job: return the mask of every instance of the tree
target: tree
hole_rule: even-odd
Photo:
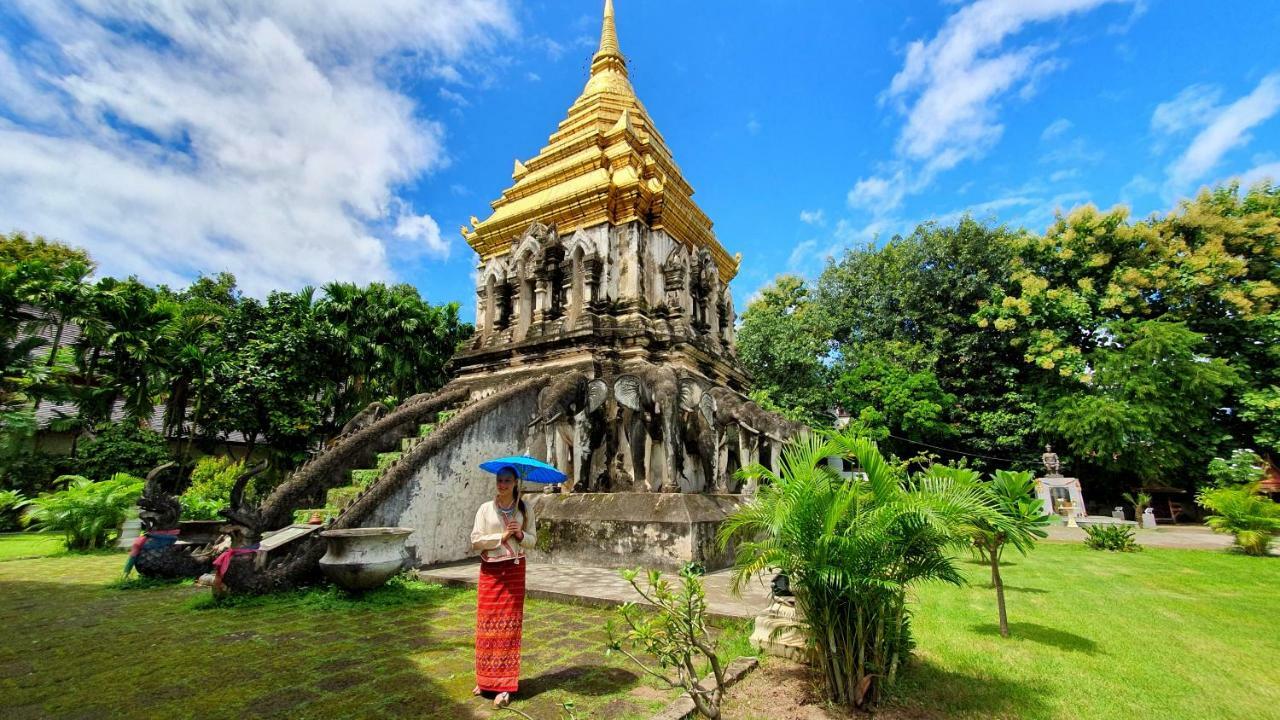
[[[947,420],[958,398],[942,389],[940,381],[934,371],[936,357],[925,351],[921,345],[894,341],[870,341],[847,349],[835,371],[837,375],[835,389],[841,404],[869,430],[882,430],[887,434],[922,442],[956,437],[960,430]]]
[[[1203,337],[1187,328],[1184,323],[1152,320],[1129,323],[1115,323],[1108,328],[1109,343],[1091,352],[1089,382],[1072,393],[1046,405],[1040,425],[1065,439],[1073,451],[1102,466],[1149,481],[1164,479],[1174,482],[1181,467],[1205,467],[1224,438],[1218,429],[1220,409],[1239,376],[1224,360],[1203,356]]]
[[[1032,473],[997,470],[988,481],[977,484],[987,502],[996,512],[1000,522],[993,522],[991,517],[980,516],[975,519],[973,541],[982,556],[990,565],[992,586],[996,591],[1000,633],[1004,638],[1009,636],[1004,588],[1000,570],[1000,564],[1004,548],[1011,546],[1024,555],[1032,548],[1037,540],[1048,536],[1041,528],[1049,523],[1049,516],[1044,513],[1042,503],[1034,494],[1034,482]],[[977,474],[970,471],[956,469],[947,471],[960,483],[973,482]]]
[[[999,334],[975,324],[971,317],[1006,280],[1013,253],[1026,233],[964,217],[953,226],[923,224],[907,237],[895,237],[882,246],[856,247],[824,270],[814,293],[815,313],[825,324],[837,368],[855,368],[868,362],[882,366],[869,374],[880,381],[858,389],[859,377],[850,378],[836,396],[836,403],[874,407],[888,425],[906,421],[890,431],[913,441],[1032,461],[1028,448],[1034,446],[1036,399],[1029,393],[1021,353],[1007,344]],[[916,453],[919,446],[892,441],[887,444],[903,457]]]
[[[84,324],[76,349],[77,364],[86,383],[78,399],[80,410],[96,421],[107,420],[116,399],[123,399],[123,409],[127,418],[139,425],[148,424],[164,388],[163,370],[167,362],[168,336],[172,332],[171,323],[178,310],[177,304],[132,278],[123,281],[105,277],[96,285],[91,314]]]
[[[863,707],[873,704],[894,681],[912,646],[906,602],[908,591],[925,579],[959,584],[963,581],[946,549],[966,540],[976,519],[985,518],[997,530],[1006,530],[1007,522],[986,505],[978,488],[954,482],[950,476],[929,471],[909,478],[889,464],[872,441],[838,434],[826,440],[810,434],[790,442],[783,450],[781,464],[776,472],[757,464],[739,471],[740,477],[760,481],[760,492],[722,523],[720,545],[737,540],[733,585],[735,590],[763,571],[775,569],[787,575],[810,628],[810,637],[828,698],[841,704]],[[866,475],[847,481],[830,469],[825,460],[834,455],[853,459]]]
[[[777,410],[794,419],[817,427],[831,424],[829,382],[830,372],[823,362],[828,348],[827,332],[810,298],[810,293],[802,279],[784,274],[760,292],[760,297],[751,302],[742,317],[742,326],[737,335],[738,351],[743,367],[752,378],[755,391],[752,397],[764,407]]]
[[[1212,454],[1243,446],[1271,447],[1273,414],[1266,411],[1271,386],[1280,385],[1280,320],[1275,312],[1280,286],[1280,188],[1264,183],[1243,192],[1235,183],[1204,192],[1166,215],[1131,223],[1125,207],[1103,212],[1089,204],[1059,217],[1042,236],[1026,235],[1017,241],[1007,278],[973,317],[979,326],[1001,333],[1027,366],[1040,371],[1034,382],[1042,399],[1076,394],[1078,420],[1094,419],[1117,439],[1134,408],[1111,395],[1089,391],[1096,366],[1115,353],[1114,337],[1151,320],[1182,326],[1199,340],[1194,350],[1197,361],[1221,361],[1235,369],[1240,382],[1230,384],[1214,403],[1199,402],[1180,412],[1199,415],[1188,422],[1211,431],[1193,439],[1193,452],[1179,452],[1178,476],[1196,478]],[[1099,462],[1100,471],[1118,471],[1111,454],[1095,446],[1079,459]],[[1063,428],[1051,421],[1040,426],[1051,436]],[[1178,427],[1161,427],[1159,433],[1182,432]],[[1041,417],[1050,420],[1057,414],[1050,408]],[[1183,344],[1167,331],[1168,340]]]

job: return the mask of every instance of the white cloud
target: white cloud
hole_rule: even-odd
[[[762,125],[756,118],[754,113],[750,113],[745,127],[749,134],[754,135],[758,135],[762,129]]]
[[[1197,134],[1183,154],[1168,167],[1168,188],[1174,191],[1185,190],[1188,185],[1202,178],[1215,167],[1224,155],[1233,148],[1245,145],[1252,139],[1247,131],[1280,112],[1280,73],[1266,76],[1250,94],[1212,113],[1208,124]]]
[[[458,92],[449,89],[445,87],[440,87],[438,93],[440,98],[461,107],[466,107],[470,106],[470,102],[465,96]]]
[[[1248,171],[1239,175],[1238,178],[1242,187],[1247,188],[1259,182],[1266,180],[1270,182],[1274,185],[1280,185],[1280,162],[1273,162],[1257,166]]]
[[[442,125],[422,116],[410,98],[398,91],[398,73],[412,70],[432,79],[459,80],[476,52],[492,45],[497,34],[511,32],[514,22],[504,0],[379,0],[325,5],[323,13],[304,0],[261,0],[219,5],[186,0],[142,5],[126,0],[20,0],[15,7],[34,31],[20,50],[0,45],[0,107],[20,122],[0,124],[0,216],[6,224],[87,247],[108,274],[136,273],[148,280],[180,284],[199,272],[231,270],[250,294],[338,279],[361,281],[394,278],[391,254],[424,252],[442,258],[450,249],[430,214],[415,214],[398,194],[400,188],[447,162]]]
[[[820,226],[825,225],[825,212],[821,209],[815,210],[801,210],[799,217],[801,222],[809,225]]]
[[[810,239],[801,242],[796,245],[789,256],[787,263],[788,269],[794,272],[809,264],[814,258],[814,251],[817,246],[818,241],[814,239]]]
[[[1195,84],[1185,88],[1173,99],[1157,106],[1152,116],[1151,126],[1154,131],[1165,134],[1174,134],[1205,125],[1220,111],[1218,104],[1221,97],[1221,88],[1203,84]]]
[[[1041,134],[1042,141],[1051,141],[1063,135],[1073,127],[1073,122],[1064,118],[1059,118],[1046,127]]]
[[[903,68],[896,74],[882,99],[895,107],[906,118],[894,148],[900,161],[888,168],[889,177],[862,178],[850,193],[850,204],[864,206],[875,202],[884,213],[896,207],[906,194],[917,192],[930,184],[935,175],[963,161],[984,156],[1000,138],[1004,129],[998,118],[1001,103],[1012,92],[1026,98],[1045,74],[1061,66],[1061,62],[1050,55],[1050,45],[1005,43],[1030,26],[1069,17],[1117,0],[978,0],[954,12],[933,39],[913,41],[908,47]]]

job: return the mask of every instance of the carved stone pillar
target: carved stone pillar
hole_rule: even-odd
[[[744,468],[758,462],[760,439],[758,433],[740,425],[739,434],[739,450],[740,466]],[[743,494],[751,496],[755,494],[757,489],[757,483],[756,479],[749,479],[742,490]]]
[[[535,275],[535,296],[533,322],[541,322],[545,317],[550,306],[549,297],[548,279],[544,270],[540,268]]]
[[[491,309],[488,304],[488,287],[483,284],[476,289],[476,324],[477,334],[482,338],[488,336],[491,332],[489,324],[489,320],[491,313]]]
[[[669,315],[673,320],[677,318],[684,319],[684,306],[682,297],[685,286],[685,269],[681,264],[675,263],[666,266],[663,271],[664,289],[664,302],[668,309]]]
[[[594,255],[583,259],[582,263],[583,281],[582,285],[584,294],[582,305],[583,309],[587,309],[597,299],[600,281],[600,274],[603,267],[602,261]]]

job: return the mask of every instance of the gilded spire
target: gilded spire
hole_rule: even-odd
[[[563,237],[576,230],[606,223],[616,226],[641,220],[652,229],[664,231],[690,248],[708,248],[714,257],[724,283],[736,274],[738,266],[716,239],[711,221],[692,199],[693,189],[685,180],[664,141],[630,83],[618,41],[612,0],[605,0],[600,46],[592,59],[590,75],[581,94],[569,108],[568,114],[535,157],[513,162],[512,183],[491,206],[493,213],[481,223],[472,217],[472,227],[461,229],[467,241],[485,261],[509,251],[512,244],[534,221],[556,226]]]
[[[591,72],[593,76],[609,67],[626,75],[625,59],[621,52],[615,25],[614,12],[612,0],[605,0],[601,37],[597,53],[593,56]]]

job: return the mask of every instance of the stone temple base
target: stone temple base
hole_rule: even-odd
[[[745,496],[669,493],[575,493],[526,495],[537,520],[537,550],[529,554],[535,562],[604,567],[642,567],[674,571],[692,560],[701,563],[708,571],[729,567],[733,562],[732,546],[722,553],[718,548],[716,534],[722,521],[745,500]]]

